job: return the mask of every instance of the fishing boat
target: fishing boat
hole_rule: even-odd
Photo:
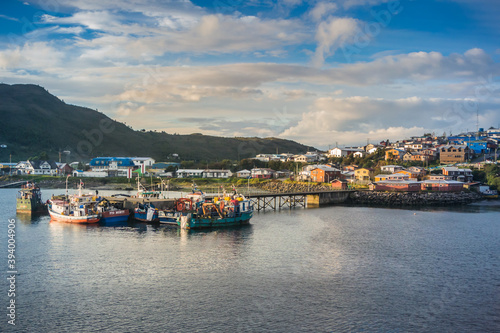
[[[159,212],[152,203],[143,203],[138,205],[138,207],[134,209],[134,219],[138,220],[138,221],[155,223],[159,222]]]
[[[497,190],[493,190],[489,189],[482,192],[481,193],[482,197],[486,199],[497,199],[499,198]]]
[[[234,191],[232,195],[223,194],[223,196],[214,198],[211,203],[206,200],[200,201],[196,204],[192,205],[191,211],[183,211],[178,220],[178,225],[183,229],[190,229],[213,228],[233,226],[248,224],[253,214],[253,206],[250,200]]]
[[[47,213],[47,207],[42,201],[41,191],[39,187],[33,183],[28,182],[22,186],[17,194],[17,198],[16,209],[17,213],[36,214]]]
[[[158,214],[159,222],[163,224],[178,225],[178,220],[181,215],[181,213],[174,210],[159,210]]]
[[[57,221],[63,222],[78,223],[95,223],[99,222],[101,217],[91,206],[83,204],[77,205],[67,200],[63,200],[51,199],[49,202],[49,206],[48,210],[52,220]]]
[[[74,223],[96,223],[100,221],[101,217],[96,207],[97,203],[97,196],[90,194],[82,194],[83,183],[80,180],[79,191],[78,195],[68,195],[56,197],[52,197],[49,201],[48,210],[52,220],[56,221]]]
[[[110,224],[115,223],[124,222],[128,221],[130,214],[130,209],[124,209],[117,207],[111,203],[106,199],[100,199],[97,205],[97,211],[101,216],[100,222],[106,224]]]

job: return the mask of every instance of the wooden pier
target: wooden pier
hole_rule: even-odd
[[[342,191],[337,190],[335,191],[320,191],[284,193],[252,193],[244,195],[253,203],[255,211],[267,210],[277,210],[297,208],[312,208],[329,205],[342,203],[346,202],[353,190],[346,190]],[[169,209],[173,208],[175,199],[151,199],[128,197],[106,197],[109,201],[120,204],[125,208],[132,209],[136,207],[139,203],[150,202],[154,204],[157,208],[164,209]],[[207,193],[207,198],[211,198],[218,195]]]
[[[334,191],[299,192],[289,193],[277,193],[255,194],[250,194],[245,197],[249,198],[253,203],[255,208],[258,211],[267,209],[278,210],[289,208],[289,209],[297,207],[308,208],[312,208],[327,205],[342,203],[346,202],[349,197],[349,195],[353,190],[338,190]]]

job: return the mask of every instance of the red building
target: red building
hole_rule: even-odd
[[[331,182],[332,180],[340,178],[341,172],[340,170],[332,167],[324,166],[320,166],[310,171],[312,172],[311,173],[311,180],[315,182]]]
[[[347,181],[343,180],[336,179],[331,182],[332,189],[337,190],[346,190],[348,189],[348,185]]]
[[[416,181],[396,180],[385,180],[387,181],[382,181],[371,183],[369,186],[370,190],[379,191],[386,191],[407,192],[415,192],[420,191],[421,187],[421,183]]]
[[[426,180],[421,182],[421,189],[424,190],[440,191],[447,192],[458,192],[462,191],[464,187],[464,183],[462,182],[451,180]]]

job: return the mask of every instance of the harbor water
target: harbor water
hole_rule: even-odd
[[[500,332],[500,204],[492,202],[483,202],[460,208],[399,209],[335,206],[313,209],[296,209],[255,213],[249,226],[209,231],[187,231],[168,226],[128,223],[110,226],[94,225],[75,225],[51,222],[49,216],[31,218],[15,214],[16,189],[0,189],[0,244],[3,272],[1,288],[0,332],[27,332]],[[15,220],[15,296],[9,296],[8,240],[9,220]],[[9,301],[15,299],[15,326],[8,323]],[[56,191],[41,189],[45,200]]]

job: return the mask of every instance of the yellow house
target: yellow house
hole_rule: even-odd
[[[374,169],[370,168],[359,168],[361,169],[357,169],[354,171],[355,175],[355,179],[359,181],[368,181],[373,179],[374,175]]]
[[[411,179],[409,180],[414,180],[418,179],[419,175],[419,173],[407,170],[401,170],[395,173],[400,174],[408,175],[407,176]]]
[[[405,151],[400,149],[392,148],[385,151],[385,160],[401,160],[405,153]]]

